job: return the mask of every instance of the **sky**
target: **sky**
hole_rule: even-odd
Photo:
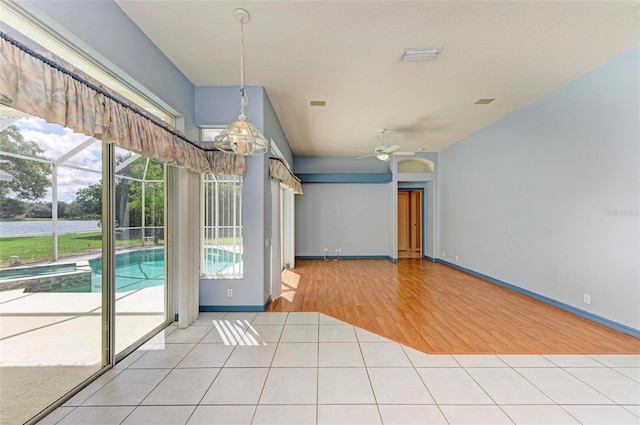
[[[22,118],[14,124],[22,135],[25,140],[36,142],[45,151],[43,155],[49,159],[55,160],[87,140],[88,136],[76,133],[69,129],[55,124],[51,124],[39,118]],[[96,173],[65,167],[58,167],[58,201],[72,202],[75,198],[78,190],[99,181],[101,176],[102,158],[102,144],[99,140],[95,142],[68,159],[65,163],[96,170]],[[51,189],[50,187],[42,201],[51,202]]]

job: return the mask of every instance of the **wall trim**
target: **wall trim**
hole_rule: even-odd
[[[423,259],[429,260],[430,261],[434,262],[438,261],[436,259],[426,255],[423,255]]]
[[[199,312],[264,312],[269,304],[271,303],[271,295],[267,300],[264,305],[199,305]]]
[[[640,331],[628,326],[564,303],[517,286],[463,267],[441,259],[435,259],[435,262],[443,264],[477,277],[489,282],[503,287],[519,293],[581,317],[604,326],[634,337],[640,339]]]
[[[306,174],[296,174],[302,183],[391,183],[393,175],[390,173],[310,173]]]

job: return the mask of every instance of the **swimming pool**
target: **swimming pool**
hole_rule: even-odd
[[[146,249],[119,253],[115,255],[115,274],[116,292],[132,291],[156,286],[163,285],[165,280],[164,249]],[[102,257],[88,261],[91,269],[91,285],[57,290],[56,292],[102,292]],[[213,249],[206,259],[207,263],[215,261],[218,270],[222,271],[227,268],[242,260],[242,255],[221,249]]]

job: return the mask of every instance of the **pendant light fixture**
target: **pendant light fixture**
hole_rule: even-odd
[[[241,43],[241,52],[240,56],[241,72],[240,76],[241,82],[240,92],[241,96],[241,101],[240,114],[237,121],[233,122],[228,126],[219,134],[214,138],[214,146],[221,151],[248,156],[265,154],[269,149],[269,145],[267,139],[259,132],[255,126],[246,120],[245,107],[249,104],[244,85],[244,24],[249,22],[250,16],[246,10],[239,8],[233,11],[233,15],[236,21],[240,23]]]

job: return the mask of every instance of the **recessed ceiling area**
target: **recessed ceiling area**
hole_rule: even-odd
[[[511,112],[545,95],[640,43],[640,1],[567,2],[563,1],[232,1],[161,1],[115,0],[120,7],[185,75],[196,86],[239,85],[239,29],[233,15],[234,8],[243,7],[251,13],[251,20],[245,27],[245,73],[246,85],[264,85],[295,156],[358,156],[357,149],[371,149],[379,144],[379,128],[387,128],[386,143],[400,145],[403,151],[439,151]],[[409,47],[439,48],[438,59],[430,61],[401,62],[402,52]],[[327,103],[324,107],[311,106],[310,101],[320,99]],[[480,107],[475,104],[478,99],[497,99]]]

